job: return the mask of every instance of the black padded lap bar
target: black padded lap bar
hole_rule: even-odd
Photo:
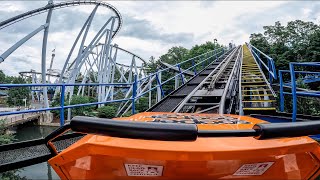
[[[255,129],[258,133],[259,131],[259,135],[255,136],[255,138],[260,140],[265,139],[277,138],[284,137],[296,137],[303,136],[320,134],[320,125],[319,121],[309,121],[307,122],[284,123],[274,123],[258,124],[254,125],[253,129]]]
[[[199,130],[198,133],[198,137],[245,137],[252,136],[256,136],[259,134],[257,134],[258,132],[253,129],[245,129],[243,130]]]
[[[80,116],[76,116],[71,120],[70,125],[71,129],[74,131],[85,133],[104,135],[116,137],[126,138],[141,139],[152,140],[175,141],[192,141],[197,139],[198,130],[196,124],[188,124],[166,123],[138,122],[134,121],[117,120],[113,120],[101,118],[97,118]]]

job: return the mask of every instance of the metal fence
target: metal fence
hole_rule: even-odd
[[[273,80],[277,80],[277,77],[275,63],[273,59],[264,53],[254,46],[248,43],[248,46],[255,58],[258,62],[260,68],[266,70],[269,76],[269,81],[270,85],[272,84]],[[266,63],[264,59],[266,59],[267,62]]]
[[[302,75],[306,77],[307,78],[301,78],[303,79],[303,83],[314,82],[316,81],[314,80],[320,81],[320,72],[312,71],[296,71],[295,68],[298,67],[312,67],[320,70],[320,62],[307,62],[303,63],[291,62],[289,65],[289,70],[279,70],[280,95],[280,111],[284,111],[285,102],[285,98],[284,95],[291,95],[292,97],[292,121],[294,122],[296,121],[297,111],[297,98],[300,97],[311,97],[320,98],[320,91],[314,91],[306,90],[299,88],[297,88],[297,80],[296,76],[298,75]],[[286,84],[283,79],[283,74],[284,74],[286,73],[290,74],[290,81]],[[285,92],[284,89],[285,86],[290,88],[292,92]],[[314,79],[311,82],[310,79]]]
[[[125,102],[125,105],[123,107],[131,108],[132,114],[136,114],[135,102],[140,98],[149,94],[150,97],[150,91],[158,90],[158,94],[161,98],[160,99],[164,97],[163,85],[167,84],[170,80],[180,77],[183,85],[185,82],[184,73],[188,71],[193,70],[195,76],[197,73],[197,69],[202,69],[218,59],[218,57],[225,53],[226,48],[219,48],[200,55],[187,60],[172,66],[179,68],[179,72],[162,82],[161,79],[160,74],[166,72],[172,71],[171,67],[159,70],[158,71],[140,79],[138,79],[136,74],[133,83],[108,83],[104,84],[98,83],[76,84],[67,84],[63,83],[55,84],[0,84],[0,88],[3,87],[7,88],[28,87],[42,87],[44,90],[44,87],[59,87],[61,90],[60,97],[60,105],[55,107],[49,107],[36,109],[24,110],[8,112],[0,112],[0,118],[4,116],[29,113],[34,113],[47,111],[58,110],[60,111],[60,123],[61,127],[65,123],[64,114],[65,110],[79,107],[96,105],[113,103],[120,102]],[[96,102],[81,104],[69,105],[65,105],[65,97],[66,87],[70,87],[72,86],[97,86],[110,87],[114,86],[126,88],[130,88],[129,89],[126,96],[122,99],[111,100]],[[188,63],[192,65],[189,68],[182,70],[180,66],[185,65]],[[156,81],[156,85],[153,85],[152,81]],[[128,107],[127,103],[132,103]]]

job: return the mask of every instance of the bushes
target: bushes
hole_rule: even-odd
[[[71,113],[72,111],[72,116],[90,116],[94,115],[91,113],[95,110],[96,106],[94,105],[90,106],[84,106],[80,107],[72,108]],[[94,98],[86,96],[81,96],[73,95],[71,100],[70,105],[84,104],[93,102],[97,102],[96,101]],[[55,107],[60,106],[60,98],[58,95],[57,98],[52,102],[52,106]],[[60,118],[60,110],[53,110],[51,112],[56,116],[54,117]],[[65,118],[67,117],[67,113],[68,111],[69,110],[65,109],[64,114]],[[67,106],[69,102],[65,102],[64,105]]]
[[[149,102],[147,101],[149,101],[148,97],[142,97],[137,101],[136,102],[136,108],[137,112],[142,112],[146,111],[149,107]]]
[[[113,106],[105,106],[101,107],[97,109],[98,113],[98,117],[103,118],[114,118],[116,115],[116,111],[117,111],[115,107]]]
[[[95,107],[96,106],[81,106],[83,107],[72,108],[71,113],[72,111],[72,116],[82,116],[87,114],[93,111]],[[80,96],[74,95],[71,100],[70,105],[83,104],[89,103],[93,101],[89,98],[91,97],[85,96]]]

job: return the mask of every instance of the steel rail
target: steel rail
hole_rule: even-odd
[[[179,105],[175,110],[174,112],[177,113],[181,110],[184,106],[195,93],[195,92],[199,90],[207,80],[210,77],[214,76],[214,73],[216,73],[217,69],[221,67],[224,63],[230,60],[231,60],[231,59],[236,51],[236,47],[229,55],[228,53],[228,56],[214,69],[212,71],[197,87],[192,90],[189,94]]]
[[[242,97],[242,88],[241,84],[242,80],[242,70],[243,60],[244,54],[243,49],[242,47],[242,51],[240,65],[239,80],[239,87],[238,91],[239,89],[238,95],[239,93],[239,115],[243,115],[244,114],[243,110]]]
[[[241,61],[241,59],[239,59],[240,55],[242,51],[242,46],[240,46],[240,48],[238,49],[240,49],[238,53],[235,61],[236,61],[230,74],[226,85],[222,95],[221,98],[219,105],[219,114],[224,114],[225,106],[226,96],[229,89],[230,83],[231,83],[231,79],[235,78],[233,77],[234,73],[236,70],[238,68],[241,68],[241,66],[239,66],[239,61]]]
[[[259,65],[257,64],[259,64],[258,61],[251,51],[252,50],[248,47],[250,46],[247,46],[249,50],[249,51],[253,58],[255,62],[258,66],[257,66],[259,69],[260,74],[261,72],[262,77],[266,83],[266,84],[270,90],[274,97],[277,97],[277,95],[274,91],[270,84],[270,83],[267,79],[263,71]]]
[[[113,47],[121,50],[133,56],[138,58],[139,59],[144,63],[146,63],[148,62],[141,57],[135,54],[128,50],[122,48],[118,46],[112,45],[111,46]],[[119,63],[119,65],[123,65],[121,64]],[[126,65],[122,64],[125,66],[128,66]]]
[[[214,89],[214,86],[219,78],[220,78],[222,74],[226,69],[229,65],[231,61],[231,57],[229,60],[224,62],[221,66],[222,66],[224,67],[220,68],[218,72],[211,81],[210,85],[209,86],[210,89]],[[239,47],[237,47],[235,52],[234,53],[236,53],[236,51],[237,51]],[[235,55],[230,56],[232,57]]]

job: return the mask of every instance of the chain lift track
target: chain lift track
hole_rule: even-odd
[[[239,46],[234,48],[230,54],[205,78],[204,78],[202,82],[198,84],[180,104],[175,110],[174,112],[193,113],[218,113],[222,114],[234,112],[236,110],[232,103],[236,97],[237,85],[236,80],[238,79],[240,67],[241,53],[242,48]]]
[[[240,114],[246,114],[255,113],[259,112],[259,114],[270,114],[276,112],[276,96],[270,85],[267,80],[263,72],[257,63],[250,51],[247,45],[243,45],[243,60],[241,70],[241,79],[240,90],[241,92],[240,105],[243,111],[242,113],[240,109]]]
[[[149,109],[146,111],[153,112],[173,112],[178,105],[199,85],[202,81],[216,69],[219,65],[232,51],[233,50],[229,50],[214,61],[196,75],[184,84],[174,91],[172,92],[156,104],[154,105]]]

